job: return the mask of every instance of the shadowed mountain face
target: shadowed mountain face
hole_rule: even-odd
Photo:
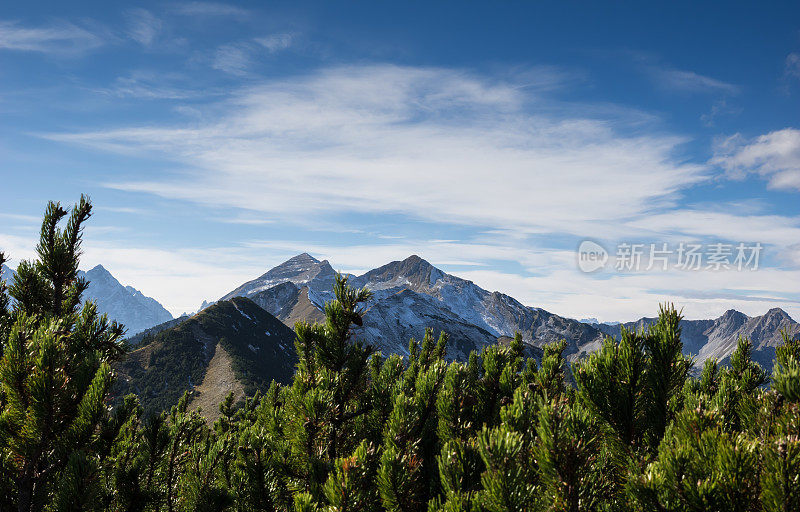
[[[83,300],[92,300],[96,302],[99,311],[108,315],[109,319],[114,320],[124,325],[128,335],[134,335],[144,330],[172,319],[172,315],[159,303],[154,299],[146,296],[139,291],[132,287],[123,285],[109,272],[103,266],[99,265],[86,272],[80,270],[78,274],[89,280],[89,287],[83,296]],[[2,271],[2,277],[9,285],[14,280],[16,273],[4,264]]]
[[[781,330],[786,328],[791,335],[800,334],[800,325],[791,318],[786,312],[779,308],[775,308],[760,316],[750,317],[735,310],[729,310],[717,319],[711,320],[682,320],[681,327],[685,353],[696,356],[696,366],[700,368],[706,359],[715,358],[723,363],[727,363],[738,342],[739,337],[750,339],[753,345],[753,359],[771,371],[776,348],[782,343]],[[637,321],[616,325],[601,324],[597,326],[605,333],[614,337],[619,337],[622,326],[634,330],[641,329],[655,322],[656,318],[643,318]]]
[[[323,322],[325,318],[323,313],[309,298],[309,289],[306,285],[301,288],[291,282],[287,281],[252,295],[251,299],[262,308],[271,313],[290,327],[298,321]]]
[[[357,335],[385,353],[406,354],[410,337],[421,339],[426,326],[450,334],[448,357],[463,360],[471,350],[495,343],[500,336],[513,336],[518,330],[529,345],[538,347],[548,342],[568,339],[568,354],[576,356],[600,344],[602,333],[595,327],[549,313],[543,310],[525,306],[509,296],[498,292],[489,292],[469,281],[445,273],[421,258],[415,255],[400,261],[392,262],[361,275],[351,277],[351,285],[359,288],[365,286],[373,291],[374,297],[367,306],[363,327],[357,330]],[[238,295],[247,296],[289,325],[298,320],[322,320],[321,310],[325,302],[332,299],[332,288],[335,272],[327,261],[320,261],[304,253],[293,258],[231,292],[222,299]]]
[[[290,382],[295,367],[294,333],[279,320],[247,298],[237,297],[227,301],[221,301],[190,317],[185,317],[176,325],[165,325],[160,331],[155,328],[139,337],[136,347],[116,368],[119,375],[113,392],[117,398],[129,393],[136,393],[147,413],[154,413],[165,409],[174,404],[186,390],[192,393],[192,406],[202,407],[208,416],[213,417],[221,400],[231,391],[238,398],[246,395],[251,396],[258,390],[265,391],[273,380],[282,383]]]

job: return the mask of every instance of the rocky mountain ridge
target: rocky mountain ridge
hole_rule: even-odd
[[[283,323],[247,298],[237,297],[230,300],[221,301],[190,317],[182,317],[142,333],[133,349],[116,368],[119,375],[113,393],[117,399],[128,393],[137,393],[146,412],[152,414],[168,408],[186,391],[191,393],[193,408],[203,408],[208,418],[213,419],[218,405],[229,392],[233,392],[236,399],[266,391],[273,379],[281,383],[288,383],[293,375],[295,365],[294,332]]]
[[[464,359],[471,350],[495,343],[500,336],[512,336],[519,330],[527,344],[538,348],[548,342],[567,339],[569,357],[576,357],[600,344],[603,333],[592,326],[558,316],[538,308],[527,307],[512,297],[498,292],[488,292],[470,281],[445,273],[418,256],[413,255],[403,260],[392,262],[357,276],[350,276],[350,285],[357,287],[368,287],[375,295],[366,308],[363,327],[357,330],[358,334],[385,353],[406,354],[409,338],[422,339],[425,327],[446,331],[450,336],[449,358]],[[327,261],[320,261],[305,253],[288,260],[255,279],[239,286],[220,300],[239,295],[247,297],[290,325],[299,319],[320,320],[323,304],[332,298],[332,285],[336,272]]]
[[[100,311],[107,314],[110,319],[116,320],[126,327],[128,335],[132,335],[156,325],[174,318],[159,302],[130,286],[123,285],[107,270],[102,265],[98,265],[86,272],[79,271],[90,283],[83,300],[95,300]]]
[[[132,287],[123,285],[107,270],[100,264],[87,271],[79,271],[78,275],[85,278],[89,281],[89,286],[83,296],[83,300],[94,300],[97,304],[99,311],[108,315],[109,319],[115,320],[124,325],[128,336],[134,335],[154,326],[173,319],[172,315],[157,301]],[[2,277],[10,286],[16,275],[15,271],[4,264],[2,271]]]
[[[599,348],[605,336],[618,337],[622,326],[633,328],[649,325],[654,319],[647,318],[625,323],[589,323],[559,316],[539,308],[526,306],[506,294],[488,291],[467,280],[445,273],[418,256],[413,255],[403,260],[394,261],[358,276],[349,276],[354,287],[367,287],[373,291],[374,298],[367,306],[363,327],[357,331],[360,336],[386,353],[406,354],[409,337],[421,338],[425,327],[446,331],[451,335],[450,357],[460,359],[473,350],[520,331],[527,346],[539,348],[546,343],[566,339],[568,360],[576,360]],[[323,318],[321,310],[325,302],[332,298],[331,288],[336,272],[330,264],[304,253],[292,258],[230,292],[223,299],[244,295],[291,326],[297,320],[317,321]],[[695,356],[699,364],[713,356],[724,363],[735,348],[739,336],[748,336],[754,343],[754,359],[771,368],[775,347],[781,343],[780,329],[787,328],[794,334],[800,331],[800,326],[783,311],[777,308],[760,317],[750,317],[732,310],[713,320],[684,320],[682,324],[685,352]]]
[[[786,312],[779,308],[773,308],[763,315],[751,317],[732,309],[715,319],[709,320],[682,320],[681,324],[684,352],[696,357],[697,366],[701,366],[707,359],[715,358],[722,363],[727,363],[740,337],[750,339],[753,345],[753,359],[768,369],[772,368],[775,350],[782,342],[781,330],[785,329],[793,336],[800,334],[800,324],[792,319]],[[615,325],[599,324],[598,328],[611,337],[619,337],[622,326],[630,330],[639,330],[655,322],[656,318],[643,318],[636,321]]]

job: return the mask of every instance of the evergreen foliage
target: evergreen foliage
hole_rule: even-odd
[[[232,395],[220,405],[220,417],[212,426],[188,407],[190,396],[184,393],[167,411],[149,414],[133,394],[109,402],[114,366],[120,367],[122,328],[101,317],[92,303],[79,303],[86,283],[76,277],[82,225],[90,214],[89,200],[81,199],[63,229],[58,226],[67,213],[57,203],[47,206],[37,260],[20,265],[20,278],[10,291],[0,285],[0,510],[195,511],[585,511],[800,511],[800,341],[785,333],[771,376],[752,360],[749,340],[741,340],[727,368],[709,360],[698,378],[690,376],[691,360],[682,355],[678,312],[671,306],[661,307],[658,321],[644,331],[626,331],[571,368],[564,358],[565,343],[546,345],[540,361],[524,357],[522,338],[472,354],[467,362],[446,362],[448,336],[427,331],[422,341],[410,340],[409,358],[375,353],[354,335],[371,293],[349,287],[347,277],[336,277],[335,300],[325,306],[325,324],[298,323],[295,328],[296,369],[285,384],[252,381],[250,397],[236,404]],[[216,332],[242,376],[256,372],[240,339],[228,340]],[[177,331],[143,338],[142,348],[173,350],[185,348]],[[221,318],[211,314],[204,329],[208,333]],[[243,301],[221,306],[236,309],[250,307]],[[182,370],[194,376],[192,363]]]

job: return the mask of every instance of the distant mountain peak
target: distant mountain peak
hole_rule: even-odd
[[[305,262],[312,263],[320,263],[320,260],[318,260],[306,252],[297,255],[291,258],[282,264],[281,265],[292,263],[301,263]]]
[[[323,290],[332,290],[334,271],[326,259],[321,261],[304,252],[295,256],[272,268],[257,278],[243,284],[219,300],[227,300],[237,296],[250,296],[285,282],[291,282],[300,287],[319,281]]]
[[[765,315],[765,317],[770,318],[775,318],[786,319],[791,320],[791,316],[782,309],[778,307],[776,307],[769,310]]]
[[[403,260],[403,262],[406,262],[414,264],[421,263],[429,265],[431,264],[419,256],[415,254],[412,254]]]
[[[274,267],[268,271],[265,275],[273,274],[287,271],[308,270],[319,266],[327,261],[322,262],[309,254],[304,252],[293,257]]]
[[[172,315],[159,303],[131,286],[122,285],[103,265],[98,265],[87,271],[78,272],[90,282],[83,299],[95,300],[101,312],[108,314],[109,318],[119,321],[126,327],[128,334],[132,335],[159,324],[172,319]]]
[[[91,281],[97,281],[99,282],[119,284],[119,281],[103,266],[98,264],[84,274]]]
[[[733,309],[729,309],[719,317],[721,321],[722,320],[739,320],[744,321],[748,319],[749,317],[743,313],[737,310]]]
[[[427,261],[416,255],[412,255],[404,259],[391,262],[368,272],[359,278],[366,283],[371,282],[373,286],[377,283],[384,285],[400,286],[407,285],[417,290],[421,287],[431,287],[439,280],[448,275],[435,267]]]
[[[433,265],[426,260],[416,255],[412,255],[402,260],[394,261],[380,268],[389,268],[389,267],[398,269],[403,275],[413,275],[422,272],[427,272],[431,269],[436,269]]]

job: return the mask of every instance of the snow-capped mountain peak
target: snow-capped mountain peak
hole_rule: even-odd
[[[97,285],[122,286],[116,278],[104,267],[99,264],[82,274],[89,280]],[[127,287],[132,290],[132,287]]]
[[[424,289],[429,289],[435,286],[437,282],[444,278],[446,274],[415,254],[401,261],[394,261],[370,271],[355,280],[359,283],[368,286],[373,289],[380,289],[398,287],[407,287],[415,291],[420,291]]]
[[[600,331],[572,320],[567,321],[544,311],[530,308],[499,292],[490,293],[470,281],[448,274],[417,255],[412,255],[404,259],[391,262],[358,276],[352,276],[350,284],[356,288],[366,287],[373,291],[373,298],[368,305],[360,335],[367,341],[385,352],[403,353],[410,337],[422,338],[425,326],[451,330],[452,349],[451,356],[460,357],[467,353],[469,348],[479,348],[488,343],[494,343],[500,336],[513,336],[516,331],[522,332],[525,340],[532,344],[566,337],[584,342],[601,338]],[[325,302],[333,298],[332,289],[335,272],[327,261],[320,261],[306,254],[301,254],[270,270],[260,277],[241,286],[223,298],[227,299],[238,295],[247,296],[279,318],[303,319],[318,313]],[[313,305],[317,313],[308,308]]]
[[[89,285],[82,299],[96,301],[99,312],[107,314],[110,320],[115,320],[125,326],[128,335],[134,334],[172,319],[172,315],[158,302],[132,287],[122,285],[103,265],[98,265],[87,271],[79,271],[77,275],[89,281]],[[16,275],[14,270],[4,265],[2,269],[2,277],[10,285]]]
[[[306,253],[302,253],[289,259],[268,271],[259,277],[245,283],[220,299],[225,300],[238,296],[251,296],[285,282],[290,282],[299,287],[307,286],[313,290],[328,291],[332,288],[335,272],[327,260],[320,261]]]
[[[84,300],[93,300],[98,304],[98,308],[102,313],[106,313],[110,319],[115,320],[124,325],[129,336],[172,319],[172,315],[159,303],[154,299],[145,295],[134,287],[122,285],[103,265],[98,265],[88,271],[79,271],[79,276],[85,277],[89,282],[89,287],[83,296]]]

